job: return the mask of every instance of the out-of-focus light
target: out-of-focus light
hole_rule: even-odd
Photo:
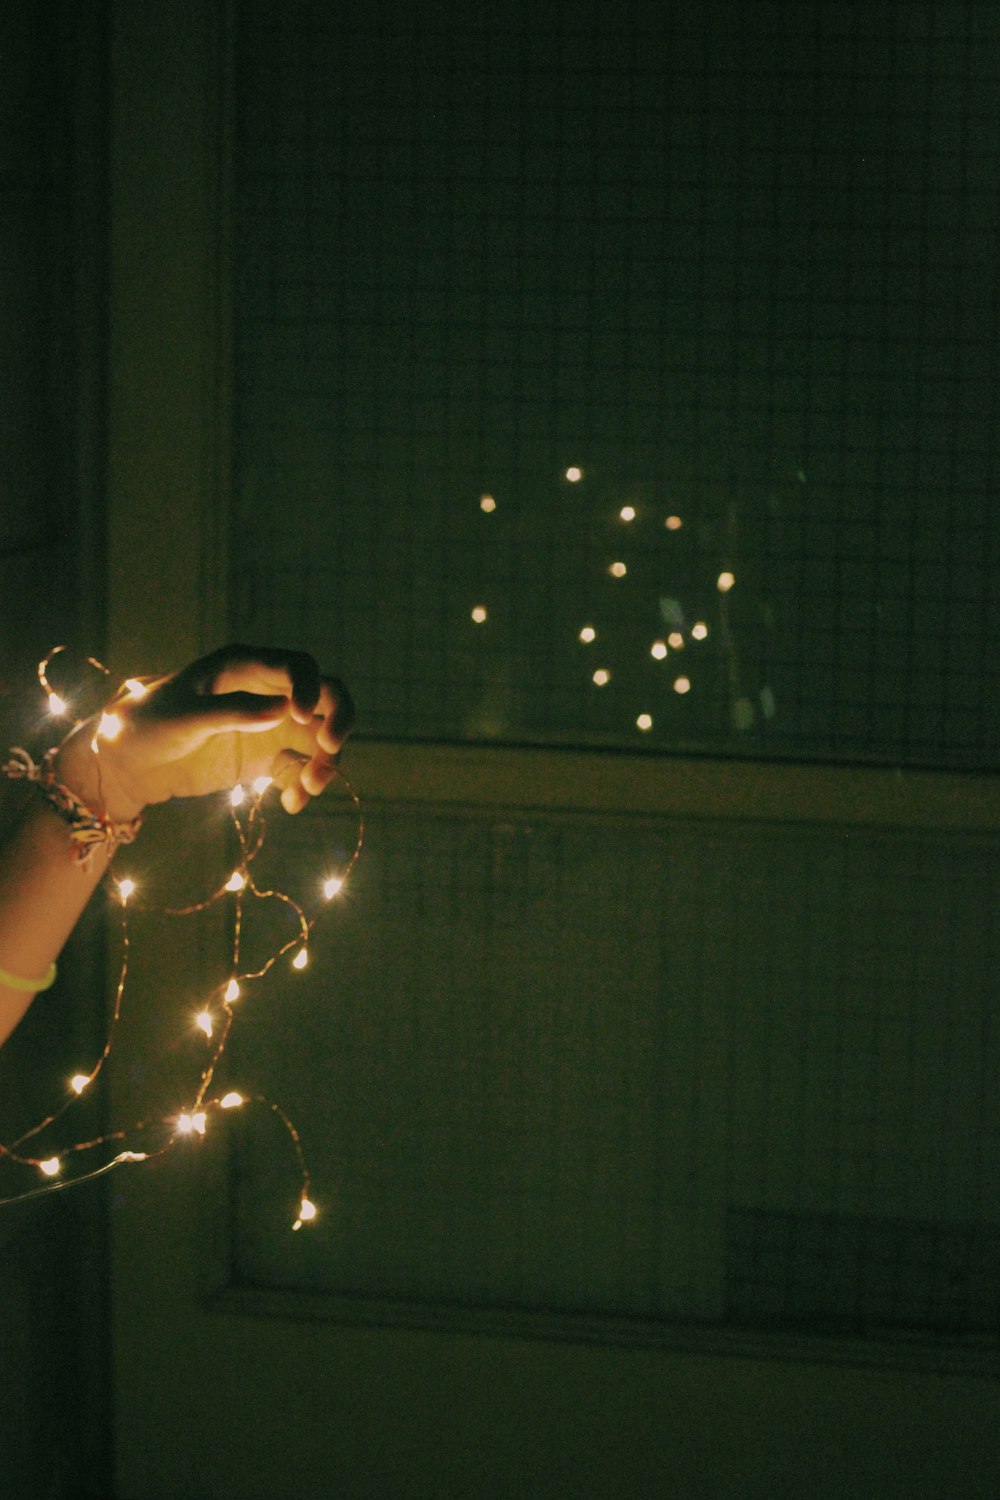
[[[293,968],[300,970],[304,969],[308,962],[308,952],[306,947],[300,948],[291,962]]]
[[[596,637],[596,633],[595,628],[589,625],[585,625],[579,632],[579,638],[581,642],[590,643],[594,641]]]
[[[487,618],[487,610],[485,606],[481,605],[476,605],[471,612],[471,618],[476,623],[483,623]]]
[[[621,508],[619,512],[619,516],[622,521],[627,523],[633,521],[636,516],[636,510],[630,505],[626,505]]]
[[[232,788],[230,795],[231,806],[236,807],[241,806],[245,798],[245,793],[242,785],[238,784]]]
[[[691,633],[693,639],[700,640],[704,640],[708,634],[708,628],[705,622],[699,621],[692,626]]]
[[[79,1096],[89,1084],[91,1080],[90,1075],[85,1075],[78,1073],[71,1078],[70,1085],[74,1092]]]
[[[131,878],[125,877],[118,882],[118,893],[123,903],[127,901],[134,893],[136,889],[136,884]]]
[[[683,648],[685,643],[682,632],[674,631],[669,634],[667,640],[669,647],[675,651]]]
[[[716,586],[719,592],[723,593],[727,593],[733,588],[735,581],[734,575],[728,571],[723,571],[718,577]]]
[[[300,1216],[303,1221],[309,1221],[316,1217],[317,1210],[315,1204],[307,1197],[303,1197],[300,1204]]]
[[[655,640],[650,647],[650,653],[653,658],[657,660],[662,660],[666,658],[668,654],[668,648],[667,643],[662,640]]]
[[[680,676],[674,681],[673,688],[676,693],[683,695],[689,692],[691,685],[690,680],[685,676]]]
[[[493,496],[489,494],[483,494],[480,499],[480,508],[483,512],[488,514],[495,511],[497,502]]]
[[[330,900],[338,894],[343,885],[343,878],[338,876],[333,876],[324,881],[323,892],[325,899]]]
[[[230,1109],[238,1107],[244,1103],[243,1096],[236,1091],[230,1091],[220,1099],[220,1107],[224,1109]]]
[[[130,678],[125,681],[124,687],[128,690],[128,697],[134,701],[139,701],[146,697],[149,691],[145,684],[136,678]]]
[[[607,669],[599,668],[593,674],[592,681],[598,686],[605,686],[610,680],[610,673]]]
[[[116,740],[124,726],[121,718],[118,714],[108,711],[102,713],[98,728],[98,736],[110,742]]]
[[[214,1029],[212,1015],[206,1011],[201,1011],[196,1018],[196,1025],[204,1034],[209,1041],[212,1038]]]
[[[175,1130],[178,1135],[189,1135],[194,1129],[194,1123],[191,1115],[185,1112],[178,1115],[175,1126]]]
[[[614,578],[621,578],[627,575],[627,565],[622,561],[615,561],[610,566],[608,571]]]
[[[61,1167],[60,1159],[57,1156],[38,1162],[39,1169],[43,1174],[49,1177],[54,1177],[59,1174]]]
[[[572,483],[578,483],[583,477],[583,470],[577,466],[571,466],[566,469],[565,474],[566,480]]]
[[[636,725],[640,731],[647,732],[651,730],[653,726],[653,721],[651,716],[647,713],[640,713],[636,720]]]
[[[65,714],[68,710],[68,706],[65,700],[59,695],[53,691],[48,694],[48,706],[49,710],[53,715],[60,716]]]
[[[207,1119],[205,1111],[197,1111],[191,1115],[191,1121],[193,1130],[204,1137],[206,1130]]]
[[[224,889],[231,892],[238,892],[242,890],[246,883],[245,877],[239,870],[235,870],[226,883]]]
[[[665,528],[671,531],[676,531],[682,528],[683,523],[681,518],[676,515],[669,515],[665,521]]]
[[[227,1002],[233,1002],[240,998],[241,992],[239,984],[235,977],[230,979],[226,988],[224,997]]]
[[[266,775],[262,775],[254,779],[252,784],[254,791],[258,796],[262,796],[272,784],[272,778]]]

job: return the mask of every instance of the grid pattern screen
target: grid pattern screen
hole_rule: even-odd
[[[617,747],[982,768],[994,764],[997,738],[1000,528],[996,503],[998,439],[997,173],[1000,162],[1000,10],[988,3],[843,4],[840,0],[514,2],[496,7],[374,0],[360,11],[308,0],[239,0],[236,39],[236,516],[232,543],[235,625],[244,636],[309,647],[344,674],[360,703],[360,733],[379,737]]]

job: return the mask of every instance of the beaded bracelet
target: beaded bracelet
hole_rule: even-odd
[[[35,784],[43,798],[68,825],[73,859],[87,869],[98,844],[129,844],[134,840],[142,823],[141,815],[130,821],[115,822],[103,813],[94,812],[73,790],[57,780],[54,764],[60,747],[55,747],[46,752],[37,765],[23,748],[15,747],[10,750],[10,758],[1,769],[9,779],[25,779]]]

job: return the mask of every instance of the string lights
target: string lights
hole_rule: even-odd
[[[66,1096],[49,1114],[7,1144],[0,1144],[0,1158],[41,1175],[45,1186],[24,1189],[0,1200],[0,1205],[92,1180],[122,1165],[146,1161],[170,1151],[180,1140],[205,1137],[216,1113],[257,1105],[275,1115],[292,1146],[301,1181],[294,1231],[318,1216],[300,1134],[287,1112],[261,1093],[244,1094],[231,1088],[216,1094],[216,1079],[234,1027],[236,1005],[251,984],[256,988],[283,958],[298,972],[307,966],[312,929],[343,890],[361,854],[364,841],[364,818],[358,794],[338,766],[333,771],[353,805],[357,820],[354,847],[341,868],[317,881],[316,908],[311,916],[288,892],[258,885],[253,868],[266,836],[263,802],[274,782],[266,775],[221,794],[227,804],[239,850],[238,863],[209,895],[189,905],[177,907],[148,905],[131,875],[107,874],[105,884],[120,919],[120,958],[111,1017],[101,1052],[89,1072],[79,1071],[68,1080]],[[210,1049],[192,1085],[188,1103],[173,1113],[140,1120],[129,1128],[110,1129],[91,1139],[74,1141],[57,1151],[34,1155],[35,1142],[50,1131],[93,1086],[111,1057],[120,1029],[131,955],[130,912],[134,910],[173,917],[191,917],[229,899],[233,904],[228,978],[205,997],[193,1023]],[[285,906],[292,918],[293,934],[277,943],[255,967],[243,967],[242,958],[248,911],[267,902]],[[113,740],[125,726],[115,705],[141,700],[149,690],[141,678],[127,678],[101,715],[91,748],[99,757],[101,740]],[[50,662],[67,648],[55,647],[38,666],[38,678],[51,716],[71,717],[70,701],[48,681]],[[116,1146],[116,1154],[92,1169],[70,1173],[71,1166],[85,1154]],[[106,677],[110,673],[101,663],[88,656],[87,664]]]

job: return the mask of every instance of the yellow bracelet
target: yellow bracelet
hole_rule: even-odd
[[[42,992],[50,988],[56,979],[57,971],[57,964],[53,961],[44,976],[39,981],[23,979],[0,968],[0,984],[14,990],[38,993]]]

